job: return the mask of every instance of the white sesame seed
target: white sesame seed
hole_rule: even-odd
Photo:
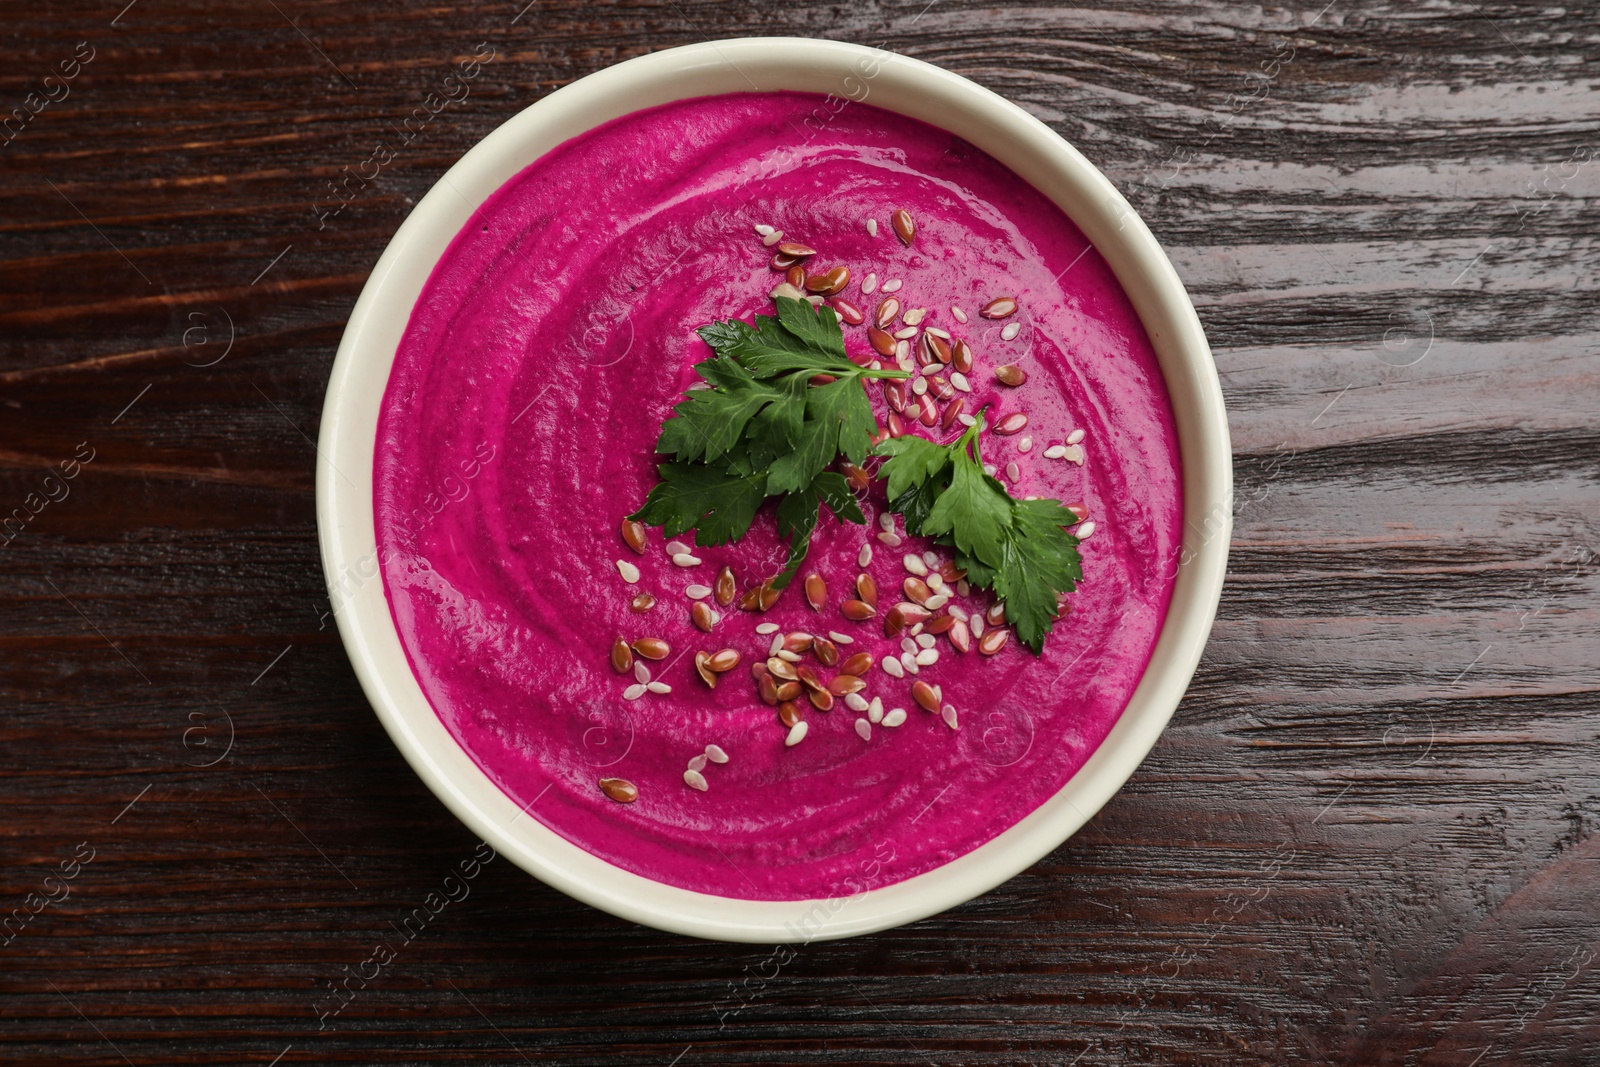
[[[884,709],[881,697],[874,697],[871,701],[868,708],[868,717],[871,722],[875,724],[881,722],[884,716]]]
[[[858,554],[858,566],[863,567],[867,567],[872,561],[873,550],[871,544],[863,544]]]
[[[856,733],[860,736],[863,741],[870,741],[872,731],[871,726],[867,720],[863,718],[859,718],[855,720],[854,726]]]
[[[925,377],[920,376],[912,380],[911,387],[913,394],[919,397],[926,394],[928,389],[928,385]],[[917,412],[913,412],[909,403],[905,414],[908,419],[916,418],[920,411],[920,399],[916,404]]]
[[[971,386],[966,375],[958,371],[952,371],[949,379],[953,387],[962,392],[971,392]]]
[[[887,728],[893,728],[901,725],[907,720],[907,712],[902,708],[895,708],[886,713],[882,721],[882,725]]]
[[[674,540],[667,543],[664,547],[665,552],[669,557],[690,552],[692,547],[682,541]]]
[[[915,643],[921,648],[930,648],[934,647],[936,640],[935,636],[930,634],[923,634],[917,636]]]
[[[920,649],[914,638],[908,637],[902,639],[900,646],[903,652],[908,652],[914,654]]]
[[[829,631],[828,635],[835,643],[848,645],[853,643],[855,639],[851,636],[837,631]]]
[[[936,611],[950,602],[950,593],[940,592],[928,598],[924,605],[929,611]]]
[[[913,637],[923,632],[924,628],[924,623],[918,623],[909,630],[909,635]]]
[[[1080,466],[1082,466],[1085,460],[1085,452],[1080,443],[1066,446],[1064,453],[1064,458],[1068,461]]]
[[[774,227],[761,223],[756,223],[753,228],[757,234],[763,237],[774,232]]]
[[[963,425],[969,427],[976,425],[976,418],[969,414],[964,413],[958,416],[958,421]]]
[[[875,272],[868,274],[861,284],[861,292],[865,295],[870,295],[877,289],[877,277]]]
[[[897,364],[904,368],[909,369],[910,365],[910,348],[909,341],[901,340],[896,342],[895,352]]]
[[[914,308],[907,311],[902,315],[902,319],[905,324],[909,326],[918,326],[924,319],[927,312],[927,308]]]
[[[705,792],[708,788],[708,784],[706,778],[699,772],[693,769],[684,771],[683,780],[688,786],[698,791]]]
[[[967,612],[959,606],[951,604],[947,613],[951,616],[963,622],[967,620],[968,616]]]
[[[885,282],[882,287],[883,293],[893,293],[898,291],[902,285],[901,279],[892,279]]]
[[[929,568],[919,554],[909,553],[903,558],[903,564],[906,570],[914,575],[921,577],[928,576]]]
[[[679,567],[686,568],[697,566],[703,563],[701,559],[688,553],[679,553],[672,556],[672,562]]]
[[[1021,327],[1021,322],[1014,321],[1005,325],[1000,333],[1003,340],[1009,341],[1015,338],[1019,332]]]
[[[795,723],[789,731],[785,739],[785,747],[791,747],[800,743],[807,735],[809,728],[808,721],[803,719]]]
[[[1080,541],[1088,538],[1095,532],[1096,524],[1094,520],[1090,520],[1080,524],[1073,533]]]
[[[921,374],[926,377],[933,377],[942,373],[946,368],[945,364],[937,362],[925,365],[921,369]]]
[[[647,690],[645,684],[635,684],[627,687],[623,693],[624,700],[636,700],[645,695]]]
[[[956,710],[952,705],[945,704],[941,710],[941,715],[945,723],[953,730],[958,729],[958,718]]]
[[[798,653],[780,647],[776,654],[777,657],[791,663],[800,663],[803,657]]]
[[[1080,428],[1072,430],[1066,439],[1066,443],[1069,445],[1077,444],[1083,440],[1085,436],[1085,430]]]
[[[937,553],[931,550],[926,550],[921,554],[921,558],[925,565],[930,568],[936,568],[941,564]]]
[[[1019,441],[1017,446],[1019,453],[1027,453],[1031,451],[1033,446],[1033,442],[1031,436],[1024,436]]]
[[[1005,467],[1005,471],[1007,479],[1014,483],[1020,480],[1020,469],[1018,465],[1015,461],[1009,461]]]
[[[618,572],[626,584],[636,584],[640,579],[640,572],[637,566],[625,560],[617,560],[615,564]]]
[[[704,752],[705,756],[712,762],[718,764],[724,764],[729,761],[729,757],[725,751],[720,746],[713,743],[706,746]]]
[[[785,282],[777,284],[768,295],[774,299],[784,297],[792,299],[800,299],[805,296],[804,292],[796,287]]]
[[[880,529],[892,532],[895,528],[894,512],[884,511],[879,514],[878,519],[878,524]]]
[[[908,340],[917,336],[919,332],[915,326],[905,326],[891,333],[893,337],[898,340]]]
[[[970,595],[970,585],[966,579],[960,579],[956,584],[956,591],[959,596],[966,597]]]
[[[776,634],[773,639],[769,648],[768,657],[775,656],[783,648],[784,638],[783,634]]]
[[[939,655],[939,651],[935,648],[926,648],[917,653],[915,658],[919,666],[930,666],[938,661]]]
[[[869,706],[869,702],[858,693],[849,693],[844,697],[844,701],[850,709],[860,712],[865,712]]]
[[[952,306],[950,310],[954,318],[961,323],[966,323],[968,320],[968,316],[960,307]]]
[[[938,327],[929,326],[924,328],[925,333],[933,335],[945,340],[950,340],[951,336],[948,332]]]
[[[769,247],[781,241],[784,235],[782,231],[775,230],[763,237],[763,244]]]
[[[884,672],[895,678],[900,678],[904,677],[905,672],[901,663],[897,658],[887,657],[881,661],[881,667]]]
[[[870,236],[877,236],[878,228],[878,224],[876,218],[868,218],[865,223],[866,229]]]
[[[925,580],[931,591],[937,592],[941,590],[945,587],[945,580],[942,573],[936,571],[930,571]]]
[[[899,662],[905,671],[912,675],[918,674],[921,666],[917,663],[916,658],[912,653],[906,652],[902,652],[899,658]]]
[[[889,547],[897,547],[902,544],[902,539],[896,534],[888,532],[880,532],[877,536],[878,541]]]
[[[652,678],[651,671],[642,659],[636,660],[633,666],[633,673],[638,683],[643,684],[650,682]]]
[[[991,477],[995,476],[997,472],[997,469],[993,463],[984,463],[983,468],[984,472]]]
[[[652,681],[645,686],[649,692],[660,695],[670,694],[673,690],[669,684],[659,681]]]
[[[695,772],[703,771],[707,764],[708,758],[703,754],[698,754],[690,759],[688,763],[688,769]]]
[[[1066,456],[1066,446],[1058,444],[1047,447],[1044,451],[1043,456],[1048,459],[1058,459]]]
[[[755,629],[756,633],[763,636],[775,633],[781,628],[775,623],[759,623]]]
[[[713,591],[711,587],[699,584],[692,584],[685,587],[684,592],[687,597],[694,600],[702,600],[711,595]]]

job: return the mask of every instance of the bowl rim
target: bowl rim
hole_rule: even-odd
[[[1157,741],[1193,675],[1215,616],[1225,572],[1232,518],[1232,462],[1220,382],[1200,323],[1177,273],[1145,224],[1112,184],[1065,140],[1015,104],[953,72],[883,49],[813,38],[734,38],[665,49],[605,68],[551,93],[504,121],[443,174],[403,222],[373,269],[351,313],[332,368],[318,442],[316,497],[321,558],[334,618],[360,684],[386,730],[417,774],[459,819],[502,854],[545,883],[608,913],[658,929],[706,939],[753,943],[800,943],[876,932],[945,911],[1005,882],[1066,841],[1123,786]],[[1107,261],[1131,300],[1155,349],[1176,415],[1184,492],[1183,535],[1171,605],[1146,670],[1113,729],[1075,775],[1034,811],[976,849],[923,874],[881,888],[816,900],[771,901],[721,897],[666,885],[612,866],[525,815],[539,797],[519,808],[450,736],[422,692],[399,641],[379,572],[371,491],[377,418],[398,342],[423,284],[452,239],[496,189],[549,149],[614,117],[659,104],[718,93],[787,90],[826,92],[832,100],[865,102],[930,122],[971,142],[1029,181],[1068,215]]]

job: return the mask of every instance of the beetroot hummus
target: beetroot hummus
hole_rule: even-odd
[[[1112,272],[1075,226],[1041,194],[974,147],[938,129],[859,103],[815,122],[820,97],[776,92],[695,99],[627,116],[558,147],[497,191],[456,239],[424,288],[397,353],[378,423],[375,507],[383,580],[401,640],[420,685],[453,737],[528,816],[614,866],[687,890],[751,900],[834,898],[918,876],[974,849],[1025,817],[1065,784],[1109,733],[1142,675],[1164,619],[1176,570],[1182,507],[1174,418],[1149,340]],[[1083,578],[1039,654],[994,634],[990,593],[953,580],[948,555],[886,513],[882,481],[862,496],[865,527],[823,513],[800,577],[765,611],[740,610],[739,599],[782,567],[786,551],[768,507],[740,541],[706,549],[649,527],[639,552],[618,531],[657,481],[656,435],[711,352],[695,330],[717,320],[772,313],[776,246],[786,240],[818,250],[807,269],[847,266],[850,280],[827,300],[863,310],[867,323],[842,328],[852,359],[878,360],[865,330],[886,295],[901,305],[886,332],[915,346],[926,333],[969,346],[973,365],[906,397],[1026,417],[980,436],[984,459],[1013,496],[1047,496],[1078,507]],[[751,674],[791,634],[800,660],[829,681],[849,656],[870,656],[861,687],[822,710],[802,697],[783,723]],[[854,621],[841,609],[868,574],[885,610],[940,570],[935,616],[962,619],[968,650],[951,641],[953,621],[886,634],[885,613]],[[694,660],[718,652],[739,660],[708,686]],[[897,415],[900,430],[950,441],[964,426],[946,430]],[[867,384],[880,425],[891,424],[882,381]],[[829,668],[807,646],[819,637],[840,653]],[[715,588],[725,567],[736,582],[732,603]],[[909,245],[893,223],[901,210],[916,227]],[[928,709],[911,692],[918,680],[936,691]]]

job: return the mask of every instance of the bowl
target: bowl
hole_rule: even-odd
[[[1170,262],[1135,211],[1099,171],[1049,128],[1014,104],[958,75],[901,55],[841,42],[800,38],[746,38],[677,47],[619,63],[554,92],[507,120],[452,166],[406,219],[378,262],[356,303],[333,365],[320,432],[316,503],[322,562],[338,628],[364,692],[396,745],[424,782],[472,831],[527,873],[580,900],[628,920],[680,934],[734,942],[791,943],[872,933],[939,913],[999,885],[1062,844],[1108,801],[1144,759],[1174,712],[1201,655],[1220,597],[1231,526],[1231,458],[1225,411],[1217,375],[1200,323]],[[1077,773],[1039,808],[983,845],[932,871],[847,897],[800,901],[734,900],[668,886],[620,869],[577,847],[526,814],[491,781],[445,729],[413,675],[391,616],[379,568],[375,536],[373,479],[376,430],[386,382],[414,303],[447,246],[489,196],[547,151],[603,123],[643,108],[696,96],[776,90],[810,91],[874,105],[937,125],[987,152],[1056,203],[1096,246],[1125,289],[1155,349],[1176,416],[1184,496],[1184,534],[1170,609],[1145,672],[1113,730]]]

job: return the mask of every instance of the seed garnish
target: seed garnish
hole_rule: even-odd
[[[893,293],[899,291],[903,284],[901,279],[896,278],[884,282],[881,288],[884,293]]]
[[[635,613],[644,613],[649,611],[656,605],[656,598],[650,593],[641,593],[632,598],[630,602],[630,610]]]
[[[640,572],[637,566],[625,560],[618,559],[615,563],[617,570],[625,583],[634,584],[640,580]]]
[[[638,793],[637,787],[628,780],[620,778],[603,778],[598,780],[598,785],[607,797],[619,803],[632,803],[637,799]]]
[[[836,631],[829,631],[828,635],[835,643],[848,645],[854,643],[854,638],[849,635]]]
[[[623,692],[623,698],[630,701],[636,700],[645,695],[647,688],[646,684],[642,683],[636,683],[627,687]]]
[[[632,649],[634,653],[649,659],[658,661],[666,658],[670,653],[670,647],[666,641],[658,637],[644,637],[636,640],[632,643]]]
[[[1001,296],[990,301],[980,309],[980,315],[989,319],[1003,319],[1015,313],[1017,309],[1017,301],[1011,296]]]
[[[704,632],[710,632],[715,624],[716,618],[712,609],[704,601],[695,601],[692,605],[690,613],[691,620],[695,626]]]
[[[1012,364],[1007,364],[995,368],[995,377],[1003,385],[1015,387],[1024,384],[1027,379],[1026,372],[1019,366]]]
[[[684,782],[690,787],[698,791],[705,792],[708,788],[708,783],[704,776],[698,771],[691,769],[686,769],[683,776]]]
[[[901,708],[894,708],[887,712],[882,719],[882,725],[887,728],[893,728],[901,725],[907,720],[907,714],[905,710]]]
[[[776,633],[780,628],[777,624],[768,622],[759,624],[755,629],[756,633],[763,636]]]
[[[802,718],[791,727],[785,739],[785,747],[792,747],[803,741],[808,732],[808,722]]]
[[[621,524],[621,535],[625,543],[636,553],[643,554],[646,548],[646,531],[643,524],[634,520],[624,519]]]
[[[703,563],[701,559],[689,553],[685,552],[676,554],[672,556],[672,562],[679,567],[686,568],[697,566]]]
[[[717,683],[716,674],[709,667],[710,656],[703,651],[696,651],[694,655],[694,668],[701,679],[708,687],[715,688]]]
[[[866,719],[862,718],[855,719],[854,729],[863,741],[870,741],[871,737],[871,726]]]
[[[616,673],[627,673],[633,665],[633,657],[632,652],[627,643],[619,636],[611,647],[610,656],[611,663]]]
[[[705,755],[712,763],[719,764],[725,764],[729,762],[729,756],[720,746],[713,743],[706,746],[704,750]]]
[[[645,684],[652,680],[652,674],[647,664],[641,660],[636,660],[632,668],[633,674],[637,682],[641,684]]]
[[[825,583],[821,576],[813,572],[806,577],[804,584],[805,595],[807,602],[812,609],[820,612],[826,601],[826,588]]]
[[[994,424],[993,432],[998,435],[1012,435],[1018,433],[1028,425],[1028,417],[1023,412],[1012,412],[1002,417]]]
[[[903,245],[910,246],[914,241],[916,229],[912,216],[904,209],[897,209],[891,216],[891,224],[897,236]]]
[[[870,565],[872,560],[873,550],[871,544],[863,544],[858,554],[858,566],[864,568]]]
[[[1021,326],[1020,322],[1013,321],[1007,324],[1002,328],[1001,335],[1002,340],[1011,341],[1020,333]]]

